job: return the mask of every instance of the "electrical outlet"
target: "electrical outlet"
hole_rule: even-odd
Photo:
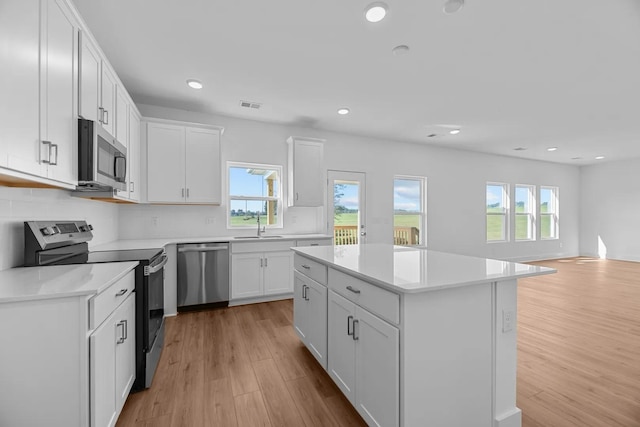
[[[159,225],[159,221],[158,217],[152,217],[151,220],[152,220],[152,224],[154,227],[158,227]]]
[[[502,321],[502,332],[505,333],[510,332],[513,330],[515,314],[513,310],[503,310],[502,313],[503,318]]]

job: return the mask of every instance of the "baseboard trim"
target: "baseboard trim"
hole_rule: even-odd
[[[521,427],[522,423],[522,412],[519,408],[515,407],[514,409],[495,418],[494,427]]]
[[[239,299],[229,301],[229,307],[234,306],[250,304],[266,302],[274,301],[279,300],[289,299],[293,298],[293,293],[284,293],[286,294],[271,295],[267,296],[255,297],[251,298]]]

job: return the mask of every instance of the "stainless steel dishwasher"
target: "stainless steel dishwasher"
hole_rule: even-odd
[[[228,307],[229,295],[229,243],[224,243],[182,244],[178,245],[178,266],[177,271],[178,275],[177,304],[179,312],[210,307]]]

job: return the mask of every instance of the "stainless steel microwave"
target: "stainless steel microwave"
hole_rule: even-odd
[[[78,118],[78,190],[95,191],[126,190],[126,175],[127,171],[126,148],[103,129],[101,125],[94,121]]]

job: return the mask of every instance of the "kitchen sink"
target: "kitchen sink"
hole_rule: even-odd
[[[264,236],[237,236],[233,238],[235,239],[272,239],[283,238],[283,236],[279,235],[268,235]]]

